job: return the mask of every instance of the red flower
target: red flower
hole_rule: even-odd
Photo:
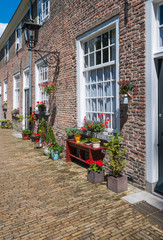
[[[96,162],[92,160],[91,160],[90,163],[90,165],[92,165]]]
[[[35,113],[35,111],[31,112],[34,113]]]
[[[91,124],[92,125],[94,125],[93,121]]]
[[[90,128],[90,125],[87,126]]]
[[[108,128],[108,125],[106,125],[106,128]]]
[[[108,124],[108,121],[105,121],[106,124]]]
[[[86,127],[83,127],[83,130],[86,130]]]
[[[36,102],[39,103],[39,101]]]
[[[97,117],[100,118],[101,118],[101,114]]]
[[[51,146],[52,144],[50,141],[49,145]]]
[[[103,166],[103,162],[101,160],[97,160],[99,161],[96,161],[96,164],[101,167]]]
[[[86,115],[84,118],[84,121],[86,121]]]
[[[18,110],[20,109],[18,108],[17,108]]]
[[[107,117],[106,121],[110,121],[109,117],[108,119]]]
[[[90,163],[90,160],[86,160],[86,163]]]
[[[12,125],[12,122],[8,123]]]
[[[103,113],[101,113],[101,115],[106,115]]]
[[[105,124],[101,124],[102,127],[105,127]]]
[[[52,87],[54,87],[54,84],[51,84]]]
[[[33,114],[31,114],[31,117],[33,117]]]

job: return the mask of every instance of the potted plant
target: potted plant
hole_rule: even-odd
[[[53,142],[57,142],[56,141],[53,131],[52,126],[49,126],[47,130],[46,139],[45,138],[46,145],[44,149],[44,154],[48,156],[50,156],[50,150],[48,148],[49,143]]]
[[[35,140],[36,143],[38,143],[41,135],[40,133],[36,133],[34,132],[32,136]]]
[[[86,163],[89,164],[90,168],[89,166],[87,177],[87,180],[92,183],[94,184],[103,182],[104,180],[103,162],[101,160],[95,161],[91,160],[90,162],[90,160],[86,160]]]
[[[24,130],[22,130],[22,139],[24,140],[28,140],[30,137],[31,131],[28,129]]]
[[[45,101],[44,103],[42,102],[37,101],[37,105],[36,106],[38,109],[40,113],[45,113],[46,112],[46,108],[47,108]]]
[[[85,115],[84,120],[84,126],[81,127],[80,130],[94,132],[104,132],[105,128],[108,128],[108,124],[110,120],[108,117],[105,121],[104,119],[104,115],[106,114],[102,113],[98,116],[99,120],[100,121],[89,121],[88,119],[88,122]]]
[[[99,139],[95,137],[91,138],[91,140],[93,148],[100,148],[100,139]]]
[[[6,126],[6,122],[7,123],[11,120],[7,119],[2,119],[0,120],[1,124],[1,127],[2,129],[5,124]]]
[[[37,121],[37,117],[35,113],[35,111],[33,111],[31,115],[28,116],[28,121],[32,123],[36,122]]]
[[[8,122],[2,127],[1,125],[1,128],[8,129],[12,129],[13,127],[12,126],[12,122]]]
[[[19,114],[19,108],[15,109],[17,108],[13,109],[11,113],[12,113],[12,116],[14,114],[15,115]]]
[[[127,180],[127,176],[123,174],[124,169],[127,164],[127,162],[125,159],[125,155],[127,151],[126,148],[123,149],[121,144],[123,140],[123,138],[119,136],[118,131],[116,131],[115,136],[112,136],[108,142],[103,144],[107,147],[106,148],[107,154],[109,158],[109,162],[105,160],[105,164],[108,165],[109,171],[109,175],[107,180],[108,188],[113,191],[117,193],[122,192],[127,190],[128,186]]]
[[[79,142],[81,138],[81,134],[78,132],[79,133],[75,133],[74,138],[75,136],[75,141],[78,142]]]
[[[3,110],[7,110],[7,100],[5,102],[4,100],[2,104]]]
[[[41,143],[42,147],[45,147],[46,144],[45,139],[46,141],[47,129],[47,123],[45,119],[43,118],[42,118],[39,124],[39,132],[41,135]]]
[[[77,128],[68,127],[70,128],[65,128],[65,131],[68,139],[74,139],[74,134],[78,133],[79,131],[79,129]]]
[[[48,148],[50,152],[52,160],[58,160],[59,159],[59,155],[63,150],[63,146],[60,145],[56,142],[51,142],[53,143],[49,143],[49,147]]]
[[[120,87],[120,91],[119,91],[121,98],[121,103],[124,104],[128,104],[129,97],[132,98],[132,97],[131,93],[130,93],[133,87],[130,81],[131,80],[122,80],[118,82],[118,83]]]
[[[47,82],[49,83],[41,84],[41,87],[43,87],[45,92],[49,95],[50,93],[54,93],[56,89],[56,85],[55,87],[54,83],[53,83]]]

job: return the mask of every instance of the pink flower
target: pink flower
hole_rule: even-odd
[[[36,102],[39,103],[39,101]]]
[[[94,125],[93,121],[91,124],[92,125]]]
[[[86,115],[84,118],[84,121],[86,121]]]

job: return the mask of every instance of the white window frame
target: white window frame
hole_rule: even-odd
[[[38,0],[37,7],[37,22],[38,24],[42,24],[47,20],[49,19],[50,15],[50,0],[46,0],[45,4],[43,1],[44,0]],[[46,6],[46,1],[48,5],[47,9],[48,7],[48,14],[45,14],[43,17],[44,7],[44,3]]]
[[[21,81],[20,77],[20,73],[18,73],[14,75],[13,78],[13,109],[17,108],[16,109],[20,107],[20,83],[21,83],[20,79]],[[16,82],[19,78],[19,87],[16,86]]]
[[[9,60],[9,40],[8,40],[5,45],[5,62],[8,62]]]
[[[3,83],[3,101],[7,101],[7,84],[8,80],[6,78]]]
[[[15,52],[18,52],[22,47],[22,23],[20,23],[15,30]]]
[[[116,81],[116,84],[119,80],[119,17],[116,17],[111,20],[110,20],[105,23],[86,33],[78,38],[77,39],[77,75],[78,83],[77,81],[78,101],[78,127],[82,126],[84,122],[83,120],[85,115],[86,115],[86,109],[85,96],[86,92],[85,91],[85,87],[83,75],[84,69],[83,46],[83,43],[88,40],[100,35],[114,28],[116,29],[116,54],[115,61],[113,61],[87,68],[87,70],[94,69],[102,68],[106,66],[110,66],[115,63],[116,69],[115,77]],[[115,128],[113,129],[107,129],[108,132],[112,132],[116,129],[120,130],[120,112],[119,107],[120,109],[119,102],[119,87],[117,83],[116,86],[116,91],[115,89],[116,94],[115,99],[116,97],[116,106],[115,119],[116,117],[115,124]]]
[[[46,60],[48,57],[47,56],[43,58],[43,61],[42,59],[36,62],[35,67],[35,96],[36,96],[35,101],[35,106],[38,104],[37,103],[37,101],[42,102],[46,102],[47,109],[45,110],[48,111],[49,101],[49,97],[44,90],[45,89],[40,86],[43,82],[43,84],[48,82],[48,66],[44,66],[46,65],[44,61],[46,61]],[[47,79],[42,81],[41,80],[40,73],[41,75],[40,71],[40,67],[42,67],[43,65],[46,69],[47,67]],[[36,108],[37,111],[39,109],[36,107],[34,108]],[[43,92],[44,94],[41,93]],[[44,75],[44,72],[43,73]]]
[[[0,97],[2,94],[2,85],[0,81]]]

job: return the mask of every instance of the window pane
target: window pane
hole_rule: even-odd
[[[92,99],[92,111],[97,111],[97,108],[96,99]]]
[[[91,76],[92,82],[96,82],[96,70],[95,70],[91,72]]]
[[[98,84],[98,97],[102,97],[103,95],[103,84]]]
[[[160,5],[160,25],[163,25],[163,5]]]
[[[114,115],[112,115],[112,128],[115,129],[116,127],[116,116]]]
[[[86,97],[90,97],[90,86],[86,86]]]
[[[93,121],[97,121],[97,114],[95,113],[93,113],[92,118]]]
[[[98,110],[99,112],[103,112],[103,99],[98,99]]]
[[[99,64],[101,64],[101,51],[97,51],[99,52],[96,52],[96,62],[97,66]]]
[[[160,46],[163,46],[163,27],[161,28],[160,29]]]
[[[106,81],[110,80],[110,67],[106,67],[108,68],[104,68],[104,80]]]
[[[114,82],[112,82],[112,96],[114,96],[115,98],[116,94],[116,83]]]
[[[98,69],[97,72],[98,82],[103,81],[103,73],[102,69]]]
[[[113,97],[112,102],[112,112],[114,112],[115,114],[116,110],[116,101]]]
[[[105,112],[111,112],[111,100],[107,98],[105,104]]]
[[[104,86],[105,96],[111,96],[111,89],[110,82],[107,82],[107,84],[106,82]]]
[[[91,54],[90,55],[90,66],[94,66],[94,53],[93,53]]]
[[[115,80],[116,76],[115,65],[113,66],[111,66],[111,79]]]
[[[110,61],[111,61],[115,60],[115,56],[116,52],[115,49],[116,51],[115,46],[111,46],[113,47],[110,47]]]
[[[84,67],[87,68],[88,66],[88,56],[85,56],[84,59]]]
[[[110,31],[110,44],[114,44],[115,42],[115,34],[116,36],[115,32],[116,34],[115,29],[114,29]]]
[[[96,85],[94,83],[92,86],[92,93],[91,97],[97,97],[97,92]]]
[[[103,47],[109,46],[108,45],[108,33],[109,32],[105,33],[102,35]]]
[[[93,52],[94,50],[94,39],[93,39],[89,41],[89,44],[90,52]]]
[[[110,61],[108,59],[108,48],[107,48],[103,50],[103,63]]]
[[[90,113],[86,113],[86,116],[87,120],[91,120],[91,114]]]
[[[86,102],[86,111],[91,111],[90,100],[91,99],[87,99]]]
[[[87,54],[88,52],[88,42],[85,42],[84,45],[84,54]]]
[[[101,49],[101,36],[99,36],[95,38],[95,42],[96,50]]]

